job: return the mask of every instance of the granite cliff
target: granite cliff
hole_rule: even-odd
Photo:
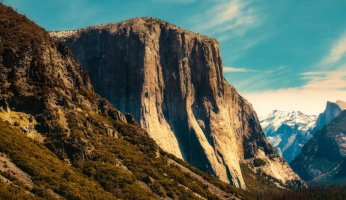
[[[238,199],[234,188],[192,167],[188,164],[164,152],[134,120],[130,115],[124,114],[113,107],[112,104],[95,93],[89,79],[64,44],[55,42],[46,31],[24,16],[19,14],[11,8],[0,4],[0,188],[0,199]]]
[[[325,108],[324,112],[319,115],[317,121],[316,120],[316,125],[314,129],[315,132],[321,129],[330,122],[338,116],[342,111],[346,109],[346,102],[344,102],[340,100],[333,102],[328,101]]]
[[[250,103],[240,96],[234,87],[227,83],[223,76],[223,70],[219,47],[219,43],[214,39],[185,30],[160,20],[149,18],[137,18],[119,23],[95,26],[75,31],[63,31],[51,32],[51,36],[59,42],[65,43],[88,73],[94,86],[96,92],[107,99],[121,111],[131,113],[140,124],[158,144],[166,151],[217,177],[238,187],[246,187],[241,166],[244,164],[257,173],[263,173],[281,182],[284,186],[299,179],[284,160],[276,154],[274,150],[267,141],[259,123],[257,116]],[[254,162],[259,160],[263,162]]]

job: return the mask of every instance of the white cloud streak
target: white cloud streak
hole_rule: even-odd
[[[228,67],[223,67],[223,71],[224,73],[228,73],[243,72],[255,72],[257,71],[245,68]]]
[[[323,59],[320,64],[320,65],[325,66],[332,65],[336,64],[345,58],[346,58],[346,33],[344,33],[340,38],[336,40],[336,41],[332,46],[327,56],[323,58]]]
[[[226,37],[232,37],[232,35],[243,35],[247,30],[260,24],[260,20],[255,11],[251,6],[250,1],[238,0],[220,0],[215,5],[205,12],[194,17],[191,22],[194,26],[194,30],[198,32],[202,32],[214,35],[217,34],[221,34],[227,32],[227,35],[220,36],[224,39],[228,39]]]
[[[237,81],[237,87],[242,88],[246,88],[247,91],[254,91],[263,90],[263,88],[270,88],[274,85],[281,83],[282,83],[290,76],[289,69],[285,66],[279,66],[269,70],[255,71],[259,73],[254,73],[248,78]]]
[[[253,103],[254,108],[260,115],[264,115],[275,109],[289,111],[299,110],[307,114],[317,114],[323,111],[324,108],[327,101],[346,100],[346,71],[332,71],[328,72],[308,72],[301,74],[302,78],[309,80],[304,86],[296,88],[291,88],[259,92],[252,92],[243,94],[243,96]]]

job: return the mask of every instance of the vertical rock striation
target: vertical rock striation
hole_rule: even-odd
[[[290,169],[285,161],[278,157],[273,149],[266,140],[252,106],[242,97],[238,94],[234,87],[228,84],[223,77],[222,66],[218,42],[210,38],[184,30],[160,20],[149,18],[137,18],[119,23],[91,27],[78,31],[52,32],[51,35],[61,42],[65,42],[79,61],[89,74],[96,92],[109,99],[120,111],[132,113],[135,118],[157,143],[166,151],[187,161],[197,167],[239,187],[246,187],[242,174],[240,163],[249,163],[253,159],[260,157],[268,163],[262,168],[270,175],[285,182],[299,179]]]

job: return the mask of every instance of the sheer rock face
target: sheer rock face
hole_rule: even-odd
[[[102,96],[108,98],[120,111],[132,113],[137,121],[146,129],[154,140],[166,151],[189,162],[195,166],[218,177],[223,181],[230,182],[237,186],[246,187],[240,167],[240,163],[256,158],[263,151],[270,162],[284,166],[288,165],[277,157],[273,149],[266,140],[259,123],[256,114],[250,104],[238,94],[236,90],[224,80],[222,72],[222,63],[219,50],[219,45],[217,41],[207,37],[183,30],[175,26],[159,20],[148,18],[136,18],[122,23],[97,26],[77,31],[59,32],[52,32],[51,35],[60,41],[64,41],[82,65],[88,72],[95,89]],[[283,181],[300,179],[288,168],[282,167],[280,176],[285,176]]]
[[[346,102],[344,102],[339,100],[335,102],[332,102],[328,101],[325,109],[324,112],[319,115],[317,120],[315,129],[314,130],[315,132],[321,129],[330,122],[338,116],[342,111],[346,109]]]
[[[107,100],[103,99],[94,92],[91,83],[71,54],[69,50],[61,43],[56,44],[45,30],[12,9],[0,3],[0,166],[0,170],[9,175],[5,178],[0,175],[0,186],[9,185],[12,189],[5,189],[5,194],[0,196],[11,196],[19,191],[28,195],[29,199],[39,199],[42,193],[46,198],[61,199],[197,199],[205,198],[238,199],[234,196],[218,189],[226,186],[219,183],[215,186],[208,182],[209,178],[202,178],[186,169],[174,167],[169,160],[175,160],[174,156],[167,156],[148,135],[138,124],[130,124],[135,121],[128,115],[122,113],[114,108]],[[25,137],[30,135],[43,135],[43,140],[30,140]],[[41,189],[39,194],[30,189],[34,186]],[[18,179],[18,175],[24,175],[24,179]],[[181,161],[180,165],[190,167]],[[2,170],[4,161],[7,166]],[[23,172],[34,178],[27,177]],[[208,184],[208,188],[202,187]],[[18,199],[23,196],[19,194]],[[12,159],[13,164],[9,163]]]

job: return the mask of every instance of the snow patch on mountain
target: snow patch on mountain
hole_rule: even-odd
[[[289,162],[293,160],[300,152],[305,143],[312,137],[312,130],[314,129],[317,118],[317,116],[313,115],[306,115],[299,111],[288,112],[284,111],[275,110],[268,115],[260,118],[260,122],[263,129],[266,135],[268,140],[280,155],[280,152],[285,160],[286,159]]]
[[[297,125],[298,125],[298,130],[303,131],[307,131],[312,128],[314,128],[317,117],[318,116],[312,115],[306,115],[303,113],[299,111],[288,112],[284,111],[275,110],[268,115],[261,118],[260,117],[260,122],[262,126],[262,127],[265,131],[266,132],[270,130],[273,131],[277,131],[280,127],[282,124],[286,124],[288,126],[293,127]]]

